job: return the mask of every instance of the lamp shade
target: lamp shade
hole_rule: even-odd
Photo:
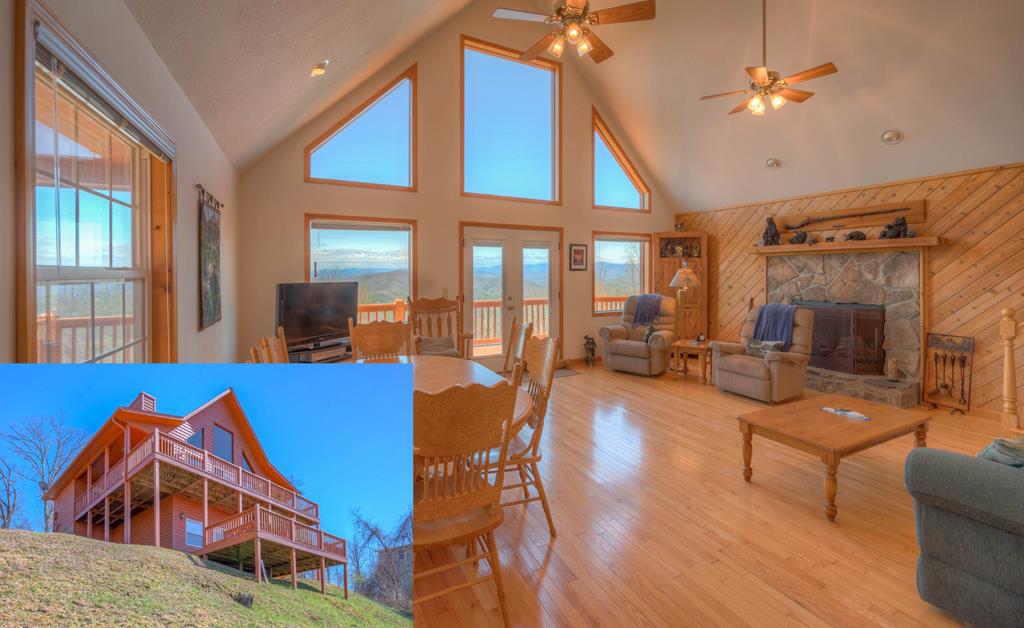
[[[692,287],[697,287],[701,285],[701,281],[698,275],[684,263],[683,267],[678,270],[670,282],[668,287],[675,288],[680,288],[684,289]]]

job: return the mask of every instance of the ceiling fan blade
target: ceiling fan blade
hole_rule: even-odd
[[[789,88],[785,88],[777,92],[788,101],[799,103],[804,101],[815,94],[812,92]]]
[[[525,61],[529,61],[534,59],[544,52],[556,38],[556,33],[552,32],[544,37],[527,50],[520,55],[519,59]]]
[[[539,22],[543,23],[548,21],[549,16],[544,14],[523,11],[504,8],[497,8],[492,15],[496,18],[503,19],[530,21]]]
[[[834,63],[829,62],[784,78],[785,82],[790,85],[806,81],[830,74],[836,73],[838,70]]]
[[[759,67],[747,67],[746,71],[755,84],[765,84],[769,81],[768,72],[766,67],[761,66]]]
[[[747,89],[745,90],[740,90],[723,93],[716,94],[704,96],[699,99],[701,100],[705,100],[727,96],[752,93],[753,90]]]
[[[587,38],[593,47],[589,54],[591,58],[595,63],[599,64],[611,57],[615,53],[592,31],[587,34]]]
[[[570,9],[581,10],[585,7],[587,0],[566,0],[565,7]]]
[[[729,112],[730,116],[732,114],[738,113],[742,111],[747,108],[748,103],[755,97],[751,96],[745,99],[738,105],[734,109]]]
[[[607,24],[651,20],[656,17],[655,0],[647,0],[601,10],[591,13],[595,20],[595,24]]]

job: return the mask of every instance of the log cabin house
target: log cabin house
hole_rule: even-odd
[[[346,598],[347,594],[346,540],[320,529],[320,505],[306,498],[270,461],[233,391],[228,390],[182,418],[156,411],[156,399],[143,392],[127,407],[118,407],[43,496],[55,501],[53,530],[105,541],[159,546],[190,553],[255,574],[257,580],[290,576],[294,588],[299,573],[317,571],[322,591],[326,589],[324,573],[329,566],[343,565]]]

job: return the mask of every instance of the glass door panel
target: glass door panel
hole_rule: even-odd
[[[504,256],[506,248],[503,242],[472,244],[472,257],[471,316],[473,323],[473,355],[481,357],[503,354],[504,306],[505,297],[504,282]]]
[[[532,336],[546,337],[550,335],[551,323],[551,277],[552,253],[547,245],[528,244],[522,248],[522,299],[520,320],[525,324],[533,324]]]

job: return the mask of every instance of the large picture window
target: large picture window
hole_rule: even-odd
[[[650,190],[596,109],[592,110],[593,127],[593,207],[600,209],[618,209],[644,211],[650,211]]]
[[[233,454],[233,433],[217,425],[214,425],[213,429],[214,441],[214,455],[229,462],[234,463]]]
[[[610,233],[595,232],[593,238],[594,259],[593,268],[593,312],[597,314],[620,313],[623,309],[626,298],[632,295],[647,293],[649,284],[650,235],[645,234]]]
[[[48,69],[39,64],[35,76],[34,144],[35,148],[35,294],[38,361],[53,363],[111,362],[144,362],[147,358],[146,278],[147,258],[141,194],[143,150],[112,123],[89,106]]]
[[[463,193],[467,195],[521,199],[555,204],[560,201],[559,159],[560,151],[560,64],[542,59],[526,62],[518,60],[519,52],[464,37],[462,67],[463,89]]]
[[[416,296],[415,258],[416,222],[411,220],[307,215],[307,280],[315,282],[356,281],[359,285],[359,322],[363,323],[379,320],[402,320],[406,317],[405,304],[407,298]]]

